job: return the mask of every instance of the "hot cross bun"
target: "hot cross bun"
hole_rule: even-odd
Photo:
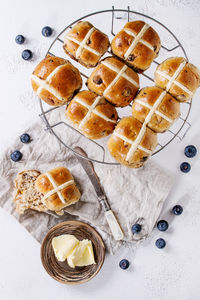
[[[109,102],[117,107],[123,107],[128,105],[134,98],[139,88],[139,79],[138,74],[117,58],[113,57],[108,57],[100,62],[94,70],[87,81],[87,85],[89,89],[93,91],[99,95],[104,96]]]
[[[160,39],[158,35],[155,30],[143,21],[135,21],[131,22],[128,22],[120,32],[116,34],[116,35],[112,41],[111,46],[112,52],[117,56],[123,59],[138,72],[142,72],[150,67],[152,62],[158,55],[161,45]]]
[[[108,142],[108,148],[111,154],[119,163],[131,168],[137,168],[141,167],[151,154],[157,145],[157,134],[143,124],[134,117],[130,116],[131,117],[126,117],[121,120],[116,127],[110,138]]]
[[[192,64],[188,62],[185,58],[181,57],[171,57],[166,60],[159,65],[156,70],[154,79],[156,85],[164,89],[181,102],[186,102],[190,100],[193,96],[196,90],[200,85],[200,71]]]
[[[41,61],[36,67],[31,77],[32,87],[36,94],[44,101],[48,104],[54,106],[60,106],[65,104],[70,101],[74,94],[78,92],[82,86],[82,79],[79,70],[73,66],[70,62],[62,58],[51,56],[49,55]]]
[[[67,117],[79,131],[89,138],[94,139],[98,139],[108,135],[113,132],[118,118],[117,110],[101,96],[96,95],[94,92],[88,91],[81,91],[73,98],[69,105],[67,109],[66,115]]]
[[[55,211],[58,213],[62,212],[63,208],[64,208],[76,202],[80,199],[80,193],[77,187],[73,177],[69,170],[63,167],[58,167],[45,173],[40,175],[37,179],[35,185],[37,190],[45,195],[42,200],[46,207],[50,210]]]
[[[173,97],[165,91],[158,87],[153,86],[147,87],[142,89],[136,97],[132,106],[132,113],[134,117],[143,123],[147,120],[147,126],[156,132],[161,133],[167,130],[174,122],[180,114],[180,103]]]
[[[96,28],[90,23],[86,21],[80,21],[69,31],[65,37],[64,42],[64,47],[63,45],[64,50],[69,56],[88,68],[96,66],[101,57],[107,50],[110,44],[107,35],[106,35]]]

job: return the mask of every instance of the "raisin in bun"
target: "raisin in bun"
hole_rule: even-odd
[[[44,195],[36,189],[35,185],[36,179],[42,174],[37,170],[26,170],[17,174],[17,176],[15,180],[15,185],[13,199],[14,205],[15,203],[16,212],[20,214],[24,214],[25,211],[30,209],[35,210],[41,212],[45,212],[48,210],[47,208],[42,201],[42,199]]]
[[[143,21],[132,21],[134,22],[129,22],[125,24],[124,28],[118,33],[116,35],[112,41],[111,45],[112,53],[124,60],[136,70],[136,71],[141,72],[149,68],[152,62],[158,55],[161,45],[160,39],[158,35],[155,30]]]
[[[188,62],[185,58],[181,57],[173,57],[167,59],[158,66],[155,72],[154,80],[156,85],[164,89],[181,102],[186,102],[190,100],[193,96],[196,90],[200,85],[200,71],[192,64]]]
[[[111,155],[121,164],[131,168],[137,168],[141,167],[151,154],[157,145],[157,134],[143,124],[132,116],[126,117],[121,120],[116,127],[110,138],[108,142],[108,148]]]
[[[47,172],[42,174],[37,178],[35,183],[36,189],[44,195],[42,200],[45,205],[48,209],[56,212],[60,214],[64,208],[76,202],[80,199],[80,193],[77,187],[73,177],[69,170],[63,167],[58,167]]]
[[[66,115],[68,119],[72,122],[73,126],[79,130],[82,133],[89,138],[94,139],[98,139],[108,135],[112,133],[115,127],[118,117],[116,109],[101,96],[96,95],[94,92],[88,91],[81,91],[73,98],[69,105],[67,109]]]
[[[49,55],[41,61],[36,67],[31,77],[32,86],[35,93],[44,101],[48,104],[54,106],[60,106],[65,104],[70,101],[74,94],[78,92],[82,86],[82,79],[79,70],[73,66],[70,62],[62,58],[51,56]]]
[[[180,103],[173,97],[165,91],[158,87],[153,86],[147,87],[142,89],[136,97],[132,106],[132,112],[133,116],[141,122],[144,123],[147,117],[149,120],[147,126],[157,133],[161,133],[166,131],[174,122],[178,118],[180,114]]]
[[[87,81],[87,85],[89,89],[93,91],[99,95],[104,96],[109,102],[117,107],[123,107],[128,105],[134,98],[139,88],[139,79],[138,74],[117,58],[113,57],[108,57],[100,62],[94,70],[90,76]]]
[[[90,23],[86,21],[80,21],[68,32],[64,39],[64,47],[63,45],[64,50],[69,56],[88,68],[96,66],[101,57],[107,50],[109,46],[109,40],[107,36],[95,27]]]

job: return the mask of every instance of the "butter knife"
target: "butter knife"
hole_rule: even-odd
[[[113,236],[115,240],[122,240],[124,236],[124,235],[120,226],[112,210],[111,209],[106,196],[101,186],[100,181],[94,169],[92,162],[77,155],[76,156],[77,158],[83,168],[88,176],[94,188],[97,195],[97,198],[102,207],[104,211],[104,214],[109,226]],[[88,157],[85,151],[80,147],[75,147],[74,149],[76,153],[77,153],[83,156]]]

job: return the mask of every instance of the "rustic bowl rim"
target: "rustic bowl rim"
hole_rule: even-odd
[[[102,268],[105,258],[105,247],[104,242],[101,236],[94,227],[93,227],[89,224],[88,223],[77,220],[68,220],[70,221],[65,221],[57,224],[50,229],[45,236],[41,244],[40,252],[40,256],[42,264],[47,273],[54,279],[59,282],[68,285],[78,285],[87,282],[97,275],[101,268]],[[90,230],[94,232],[98,237],[100,241],[100,243],[102,247],[102,253],[103,253],[101,262],[98,265],[98,267],[94,273],[92,273],[90,277],[82,280],[80,281],[73,282],[63,281],[57,278],[56,276],[52,275],[46,267],[44,263],[43,249],[44,251],[45,245],[44,247],[47,237],[48,239],[49,234],[53,232],[58,228],[64,225],[69,224],[73,224],[74,222],[76,226],[77,225],[79,224],[85,226],[85,225],[89,226]]]

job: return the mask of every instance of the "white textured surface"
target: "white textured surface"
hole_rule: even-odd
[[[177,175],[175,187],[168,198],[162,216],[170,222],[169,230],[165,233],[154,231],[151,238],[133,255],[131,251],[123,250],[113,257],[107,255],[104,266],[99,274],[90,282],[81,286],[64,286],[54,281],[46,274],[41,265],[39,255],[40,245],[10,216],[5,211],[0,210],[1,261],[0,280],[0,297],[5,300],[16,299],[57,299],[61,300],[69,298],[77,300],[104,299],[112,299],[163,300],[167,299],[195,300],[199,298],[200,290],[199,280],[200,276],[200,262],[199,258],[200,248],[199,234],[200,222],[200,204],[199,197],[200,189],[199,178],[200,171],[199,154],[195,159],[190,159],[192,170],[189,174],[181,174],[178,169],[180,162],[184,160],[188,161],[183,154],[183,148],[190,142],[198,146],[200,152],[199,118],[200,104],[199,100],[200,92],[198,91],[194,98],[194,102],[190,119],[192,126],[185,139],[181,143],[175,142],[154,159]],[[5,148],[17,134],[22,133],[24,124],[37,119],[38,105],[34,103],[29,83],[29,74],[36,62],[22,62],[20,55],[23,48],[31,48],[39,59],[44,54],[52,38],[44,38],[40,33],[42,26],[49,25],[59,32],[64,25],[85,14],[95,10],[110,8],[114,2],[116,7],[125,8],[128,4],[133,9],[150,15],[159,19],[177,35],[184,46],[192,63],[200,66],[199,52],[200,40],[200,21],[199,16],[200,4],[199,0],[166,0],[146,1],[142,0],[128,1],[120,0],[108,1],[67,1],[37,0],[33,2],[23,0],[19,1],[0,1],[1,16],[0,20],[1,28],[1,52],[0,57],[1,67],[0,71],[1,85],[0,133],[1,140],[0,147]],[[172,205],[178,202],[184,206],[184,212],[182,216],[172,217],[168,212]],[[19,46],[14,44],[14,37],[21,32],[28,38],[26,45]],[[155,239],[161,236],[166,239],[167,245],[165,249],[159,251],[154,245]],[[125,257],[130,260],[132,266],[126,271],[120,270],[118,266],[119,260]],[[41,46],[39,51],[37,45]]]

